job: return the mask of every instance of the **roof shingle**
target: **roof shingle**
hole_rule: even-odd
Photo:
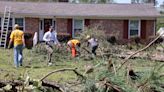
[[[152,4],[81,4],[63,3],[54,3],[32,2],[14,2],[0,1],[0,11],[1,13],[5,11],[4,10],[5,6],[10,6],[12,7],[12,11],[13,13],[35,15],[43,15],[60,16],[89,16],[106,17],[157,17],[161,15],[159,13]]]

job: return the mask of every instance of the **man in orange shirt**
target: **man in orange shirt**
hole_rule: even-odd
[[[11,34],[10,37],[9,45],[8,48],[10,48],[12,43],[14,43],[14,61],[15,67],[17,67],[22,66],[23,52],[22,54],[23,49],[25,46],[24,32],[21,30],[19,30],[19,25],[17,24],[15,24],[14,29]]]
[[[77,53],[80,54],[79,49],[80,45],[80,41],[75,39],[71,39],[73,40],[69,40],[67,43],[67,45],[71,51],[72,55],[73,58],[77,56]]]

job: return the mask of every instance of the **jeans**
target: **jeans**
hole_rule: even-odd
[[[92,49],[92,54],[96,55],[96,49],[98,48],[98,44],[97,46],[93,46]]]
[[[23,55],[22,50],[23,52],[23,45],[16,45],[18,46],[14,46],[14,63],[16,67],[22,66]]]

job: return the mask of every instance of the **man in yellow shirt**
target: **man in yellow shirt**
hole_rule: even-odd
[[[14,61],[15,67],[17,67],[22,66],[23,52],[22,54],[23,49],[25,46],[24,32],[21,30],[19,30],[19,25],[17,24],[15,24],[14,29],[11,34],[10,37],[9,45],[8,48],[10,48],[12,43],[14,43]]]
[[[73,59],[75,56],[76,58],[77,53],[80,54],[79,49],[80,45],[80,41],[75,39],[71,39],[73,40],[69,40],[67,43],[67,45],[71,51]]]

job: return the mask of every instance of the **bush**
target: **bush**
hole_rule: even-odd
[[[107,41],[114,45],[116,42],[116,37],[114,36],[110,36],[112,37],[109,37],[108,36]]]

